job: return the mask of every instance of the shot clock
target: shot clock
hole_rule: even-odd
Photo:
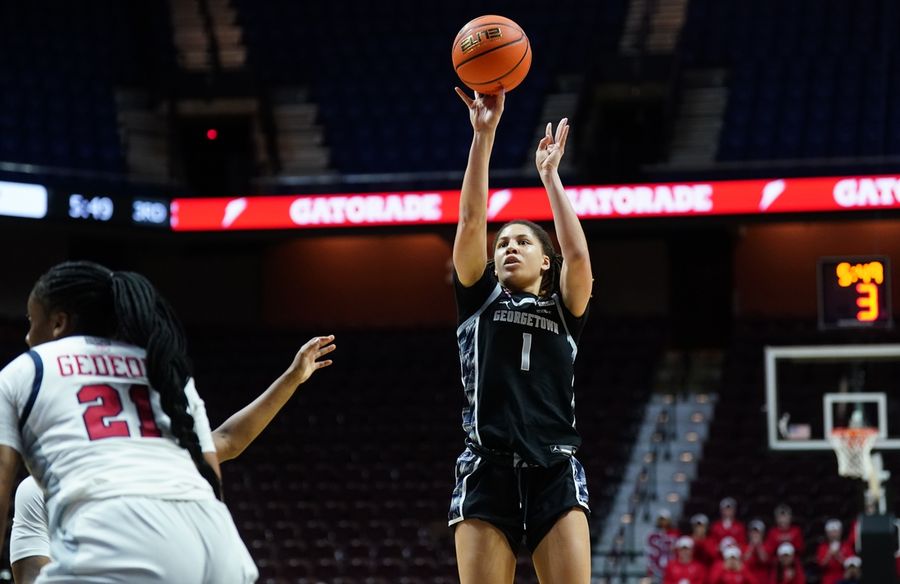
[[[819,304],[819,327],[823,329],[846,328],[888,328],[892,326],[890,279],[891,269],[889,257],[881,256],[822,257],[818,264]]]

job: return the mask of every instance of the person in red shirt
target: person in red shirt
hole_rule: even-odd
[[[736,519],[737,505],[735,499],[731,497],[725,497],[720,503],[720,518],[710,527],[710,537],[719,543],[724,537],[732,537],[740,546],[744,546],[747,541],[746,529],[744,523]]]
[[[657,513],[656,527],[648,533],[646,544],[648,575],[658,580],[662,575],[667,565],[671,560],[674,543],[680,532],[671,524],[671,512],[665,508],[660,508]]]
[[[854,518],[851,523],[849,531],[846,539],[843,544],[844,548],[850,551],[854,556],[858,550],[856,550],[856,544],[858,533],[858,518]]]
[[[795,553],[795,547],[789,542],[782,542],[777,549],[777,557],[771,581],[770,579],[771,584],[806,584],[805,574],[802,566]]]
[[[719,556],[716,542],[707,536],[707,530],[709,522],[708,517],[704,514],[696,514],[691,517],[692,534],[691,536],[694,542],[694,550],[693,554],[695,559],[708,569]]]
[[[771,570],[771,556],[764,543],[765,525],[761,520],[756,519],[750,522],[748,526],[748,543],[744,552],[743,559],[744,564],[759,584],[767,584]]]
[[[673,524],[670,510],[665,508],[660,508],[657,514],[657,529],[666,533],[672,537],[673,545],[675,540],[680,536],[680,530]]]
[[[797,555],[802,555],[805,550],[805,546],[801,529],[797,526],[792,524],[792,512],[789,506],[785,504],[780,504],[775,508],[774,515],[776,524],[770,529],[766,539],[766,548],[770,555],[775,555],[780,545],[785,542],[791,543]]]
[[[726,549],[734,547],[743,553],[742,547],[738,545],[735,539],[730,536],[726,536],[719,542],[718,549],[718,554],[716,559],[711,566],[709,570],[711,577],[719,574],[724,570],[725,554]]]
[[[727,546],[722,553],[723,557],[723,563],[720,570],[716,574],[712,574],[707,584],[765,584],[758,582],[742,563],[741,558],[741,550],[736,546]]]
[[[836,519],[831,519],[825,523],[825,531],[826,539],[818,547],[816,556],[817,562],[821,570],[821,584],[835,584],[843,578],[844,572],[844,560],[853,553],[841,543],[842,529],[842,523]]]
[[[676,558],[667,564],[663,578],[663,584],[706,584],[706,568],[701,564],[693,559],[694,540],[688,536],[682,536],[675,543]]]

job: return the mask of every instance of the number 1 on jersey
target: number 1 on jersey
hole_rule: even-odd
[[[522,351],[521,356],[521,371],[530,371],[530,353],[532,341],[532,333],[522,333],[523,335]]]

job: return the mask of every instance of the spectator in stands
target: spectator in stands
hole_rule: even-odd
[[[679,534],[678,530],[671,525],[671,512],[665,508],[660,508],[657,513],[656,527],[648,533],[646,545],[648,575],[658,580],[662,577],[672,555],[673,545]]]
[[[726,536],[719,542],[715,559],[710,568],[710,575],[713,576],[720,574],[724,569],[725,557],[725,551],[730,548],[736,548],[743,551],[734,538],[730,536]]]
[[[757,519],[750,522],[748,526],[748,543],[743,556],[743,561],[748,570],[754,577],[759,584],[767,584],[771,568],[771,556],[767,550],[764,542],[765,524],[760,520]]]
[[[657,521],[656,525],[657,529],[665,532],[671,536],[673,542],[679,537],[680,533],[677,527],[672,523],[671,512],[666,508],[660,508],[657,513]]]
[[[693,554],[695,559],[709,569],[718,556],[718,550],[715,542],[710,539],[707,535],[707,530],[709,522],[708,517],[704,514],[696,514],[691,517],[692,534],[691,536],[694,542]]]
[[[804,571],[799,559],[796,554],[794,545],[789,542],[782,542],[777,549],[777,557],[771,581],[771,584],[806,584],[806,580]]]
[[[463,414],[467,441],[456,467],[457,483],[452,495],[447,523],[454,528],[458,570],[462,584],[509,583],[514,579],[518,549],[524,540],[539,580],[588,584],[591,571],[588,494],[584,469],[574,456],[582,441],[574,425],[573,375],[577,341],[586,322],[593,281],[589,248],[578,217],[558,176],[570,128],[564,117],[554,132],[550,123],[535,149],[535,163],[552,212],[561,253],[557,253],[549,235],[540,225],[517,219],[500,228],[488,257],[487,222],[489,162],[505,99],[504,94],[470,96],[455,88],[469,112],[473,136],[460,196],[459,219],[452,251],[459,322],[458,337],[464,388],[468,403]]]
[[[825,532],[826,538],[818,547],[816,558],[821,571],[821,584],[835,584],[842,579],[844,572],[844,560],[852,554],[848,548],[843,545],[841,540],[842,534],[842,523],[836,519],[829,519],[825,525]]]
[[[765,584],[757,581],[741,561],[742,552],[737,546],[731,545],[725,548],[722,553],[723,558],[723,562],[720,567],[715,573],[711,573],[709,584]]]
[[[665,584],[706,584],[706,568],[700,563],[693,558],[694,540],[688,536],[682,536],[676,541],[675,545],[676,557],[666,566],[662,582]]]
[[[844,572],[843,579],[838,582],[838,584],[858,584],[861,580],[861,559],[857,556],[853,555],[848,557],[844,560]]]
[[[797,526],[792,524],[793,520],[791,508],[785,504],[781,504],[776,507],[774,512],[775,524],[770,530],[766,539],[766,547],[770,555],[775,555],[780,545],[786,542],[791,544],[798,555],[803,555],[805,546],[801,529]]]
[[[720,503],[720,518],[710,527],[710,537],[718,542],[727,536],[732,537],[741,547],[747,543],[746,528],[742,521],[736,520],[737,505],[736,500],[731,497],[725,497]]]

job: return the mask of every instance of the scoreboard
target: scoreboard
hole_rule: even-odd
[[[819,326],[823,329],[846,328],[888,328],[892,326],[890,279],[891,275],[890,261],[888,257],[880,256],[821,257],[818,267],[819,307]]]
[[[170,201],[168,197],[112,194],[82,191],[38,184],[7,181],[0,181],[0,217],[12,217],[17,218],[131,226],[170,228]]]
[[[62,215],[70,219],[88,222],[129,224],[169,228],[169,201],[159,198],[137,197],[114,197],[102,194],[96,195],[76,193],[61,193],[54,196],[55,204],[51,206],[51,217]]]

